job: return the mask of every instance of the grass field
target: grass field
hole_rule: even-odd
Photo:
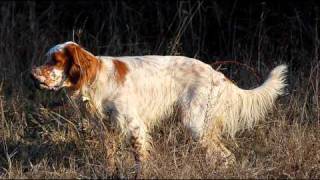
[[[56,92],[44,92],[36,90],[29,79],[30,66],[41,64],[44,60],[45,52],[56,43],[74,39],[95,54],[114,55],[177,54],[195,57],[208,62],[216,62],[220,60],[235,60],[253,67],[264,79],[272,67],[284,63],[289,65],[287,94],[277,101],[274,109],[267,116],[266,120],[253,129],[237,134],[236,139],[224,138],[224,142],[235,155],[237,160],[235,164],[227,168],[218,167],[206,163],[204,158],[205,152],[198,143],[193,141],[175,118],[165,120],[152,134],[155,143],[151,155],[152,160],[146,163],[141,177],[148,178],[320,178],[320,73],[318,24],[319,20],[317,8],[312,9],[309,14],[304,11],[283,17],[283,23],[272,26],[267,25],[268,18],[272,16],[272,9],[261,10],[260,16],[246,26],[241,26],[243,20],[220,15],[227,12],[215,3],[205,11],[202,1],[196,3],[178,2],[175,16],[168,22],[166,11],[159,1],[154,8],[157,19],[152,22],[159,33],[154,35],[154,40],[144,36],[146,26],[140,27],[139,22],[144,15],[134,10],[130,3],[122,2],[118,4],[114,2],[106,3],[100,8],[107,8],[103,16],[96,16],[95,21],[87,20],[94,33],[87,31],[86,20],[81,20],[81,13],[74,18],[74,28],[69,29],[63,26],[64,14],[57,10],[57,5],[49,4],[40,11],[34,2],[15,3],[7,2],[0,3],[0,178],[97,178],[112,177],[129,178],[134,176],[133,158],[130,148],[116,128],[108,127],[108,120],[98,122],[88,117],[81,105],[72,103],[67,97],[64,91]],[[255,87],[259,84],[251,72],[235,64],[215,66],[241,87]],[[215,22],[222,22],[216,27],[222,48],[210,54],[211,50],[203,40],[212,33],[206,29],[209,19],[204,18],[207,10],[218,16]],[[170,29],[171,34],[164,36],[166,29]],[[58,101],[64,103],[60,106],[52,105]],[[303,20],[306,13],[308,21]],[[119,11],[125,6],[127,10]],[[101,15],[101,11],[97,10],[97,14]]]

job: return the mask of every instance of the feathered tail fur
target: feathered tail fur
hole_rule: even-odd
[[[218,96],[217,104],[214,105],[214,109],[213,114],[216,118],[220,119],[223,126],[223,130],[232,137],[234,137],[235,133],[243,129],[250,128],[258,121],[263,119],[266,114],[271,108],[275,102],[276,98],[284,93],[285,82],[287,67],[286,65],[279,65],[271,71],[267,80],[260,86],[254,89],[250,90],[245,90],[238,87],[230,82],[226,83],[225,86],[220,89],[221,90]]]

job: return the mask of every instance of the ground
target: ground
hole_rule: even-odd
[[[112,128],[107,121],[101,122],[87,116],[78,104],[71,102],[66,96],[65,91],[55,92],[46,92],[35,90],[28,75],[32,66],[42,64],[45,60],[44,55],[49,48],[59,43],[73,39],[94,54],[117,56],[153,54],[164,55],[184,55],[202,60],[208,63],[215,63],[214,68],[223,72],[230,80],[244,88],[256,87],[266,78],[271,69],[277,65],[285,63],[289,66],[286,94],[278,99],[264,120],[253,128],[238,133],[234,139],[223,137],[223,142],[236,156],[236,163],[228,168],[211,164],[205,163],[205,149],[191,139],[189,134],[175,118],[166,119],[162,125],[154,129],[152,136],[154,142],[150,160],[144,166],[142,177],[147,178],[320,178],[320,73],[318,25],[319,21],[318,8],[307,3],[303,4],[290,3],[276,4],[270,2],[243,4],[233,1],[222,3],[211,1],[153,1],[126,2],[110,1],[97,5],[84,2],[77,4],[68,3],[10,2],[0,2],[0,178],[97,178],[114,177],[129,178],[134,176],[134,165],[131,150],[116,128]],[[239,63],[226,64],[227,61],[235,61]],[[248,69],[242,63],[252,68]]]

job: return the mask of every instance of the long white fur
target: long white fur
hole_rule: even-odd
[[[213,107],[214,117],[222,118],[223,127],[224,131],[228,133],[232,137],[240,130],[247,128],[252,128],[258,121],[263,119],[268,111],[274,104],[274,102],[278,96],[284,94],[285,80],[285,75],[287,67],[286,65],[281,65],[273,69],[268,78],[261,86],[251,90],[244,90],[238,87],[232,83],[227,83],[221,86],[220,90],[219,95],[216,100],[217,104]]]
[[[148,149],[148,145],[151,140],[148,134],[151,129],[167,116],[170,116],[178,107],[180,111],[182,123],[190,130],[195,138],[199,138],[203,136],[206,131],[212,129],[208,126],[213,126],[217,124],[222,125],[223,131],[233,137],[239,131],[248,128],[250,128],[265,117],[266,113],[270,110],[278,96],[283,94],[285,85],[285,74],[287,67],[286,65],[281,65],[273,69],[266,81],[261,86],[251,90],[245,90],[238,87],[230,81],[221,73],[212,69],[212,67],[196,59],[180,56],[153,56],[133,56],[119,57],[97,56],[102,65],[94,83],[89,86],[82,87],[79,92],[83,99],[89,99],[101,117],[106,117],[107,111],[111,112],[112,120],[116,121],[120,126],[124,133],[137,137],[142,146],[142,149]],[[116,81],[117,70],[113,62],[115,60],[123,62],[128,67],[128,72],[125,76],[125,80],[122,84]],[[74,42],[67,42],[55,46],[48,51],[47,56],[58,51],[62,51],[65,46]]]
[[[201,137],[209,125],[215,124],[216,120],[222,122],[223,128],[226,133],[233,137],[237,131],[251,127],[259,120],[263,119],[268,110],[272,107],[276,98],[283,93],[283,89],[285,86],[285,79],[286,65],[280,65],[273,70],[264,84],[257,88],[250,90],[244,90],[227,80],[223,74],[213,69],[208,65],[198,60],[181,56],[153,56],[109,57],[106,56],[102,57],[98,57],[102,62],[103,66],[98,76],[94,85],[90,87],[86,87],[81,90],[82,95],[89,98],[98,110],[101,116],[105,116],[106,109],[115,111],[114,118],[120,125],[124,133],[131,133],[135,129],[139,129],[138,135],[142,137],[141,142],[150,141],[148,133],[152,127],[158,124],[160,120],[173,112],[178,105],[182,112],[182,120],[186,127],[190,129],[193,133],[194,137]],[[122,61],[128,66],[129,71],[123,84],[118,84],[115,79],[116,70],[112,62],[115,59]]]
[[[185,127],[191,131],[194,138],[208,141],[205,135],[210,133],[219,134],[219,132],[212,131],[215,126],[222,127],[223,132],[233,137],[237,132],[248,128],[252,128],[258,121],[264,119],[267,112],[271,109],[275,102],[276,98],[284,93],[285,81],[287,65],[281,65],[272,70],[268,78],[261,86],[251,90],[245,90],[240,88],[227,79],[222,73],[215,70],[210,66],[196,59],[182,56],[150,56],[128,56],[122,57],[96,56],[101,63],[101,68],[97,70],[97,74],[93,83],[87,83],[73,94],[76,95],[81,95],[83,99],[88,100],[97,113],[101,118],[112,117],[109,119],[119,124],[123,132],[131,137],[139,144],[140,154],[147,154],[151,140],[149,133],[154,126],[159,125],[161,120],[171,115],[177,110],[180,114],[181,120]],[[67,76],[64,72],[54,70],[51,74],[50,78],[59,82],[52,85],[49,89],[57,89],[71,84],[66,82]],[[47,55],[49,61],[53,53],[62,51],[69,44],[77,44],[73,42],[67,42],[55,46],[49,50]],[[115,64],[119,64],[119,60],[128,70],[123,80],[119,81],[118,70]],[[32,73],[41,81],[47,80],[38,73],[39,68],[35,68]],[[227,154],[231,154],[219,143],[215,145],[220,147]],[[60,87],[55,87],[58,83]],[[205,145],[210,142],[204,142]],[[91,53],[83,49],[87,53]]]
[[[253,127],[258,121],[262,120],[275,103],[276,98],[284,93],[287,65],[281,65],[272,70],[268,78],[261,86],[251,90],[245,90],[238,87],[225,77],[222,73],[215,70],[210,66],[196,59],[182,56],[128,56],[122,57],[96,56],[101,63],[101,67],[98,71],[93,83],[88,83],[75,92],[73,96],[81,95],[83,100],[88,100],[94,109],[101,118],[112,117],[109,119],[119,124],[123,132],[133,138],[140,154],[146,154],[152,140],[148,134],[154,126],[159,125],[161,120],[171,115],[177,110],[180,114],[181,120],[185,127],[191,130],[193,137],[197,139],[202,138],[202,142],[206,147],[210,143],[208,139],[212,131],[215,136],[219,136],[219,131],[215,133],[216,127],[232,137],[239,131]],[[67,74],[63,71],[58,71],[53,68],[49,78],[55,82],[45,88],[56,90],[62,87],[68,87]],[[54,46],[46,53],[49,61],[53,52],[63,52],[67,45],[77,44],[73,42],[68,42]],[[119,81],[118,70],[115,65],[121,63],[128,69],[123,80]],[[212,143],[220,149],[226,158],[230,153],[215,137]],[[39,68],[35,68],[32,73],[41,82],[47,79],[41,75]],[[91,53],[83,49],[87,53]]]

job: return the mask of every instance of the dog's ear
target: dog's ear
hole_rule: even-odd
[[[96,73],[99,69],[100,64],[96,57],[92,54],[76,44],[70,44],[66,46],[64,50],[69,60],[70,66],[70,68],[67,74],[69,80],[72,84],[73,89],[78,89],[83,85],[86,83],[90,83],[91,80],[95,77]]]
[[[85,61],[83,58],[82,51],[81,53],[81,48],[74,44],[70,44],[65,47],[65,52],[68,58],[70,64],[70,68],[68,72],[68,78],[71,83],[75,86],[76,86],[82,81],[80,80],[84,70],[83,70],[85,67],[84,63]]]

